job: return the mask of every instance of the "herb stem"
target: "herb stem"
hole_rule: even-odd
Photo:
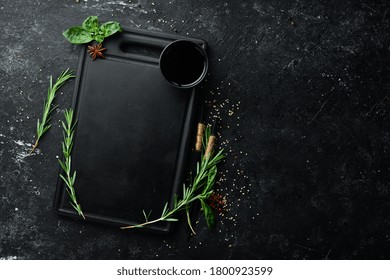
[[[71,200],[70,203],[72,206],[83,219],[85,219],[81,206],[78,202],[76,196],[74,185],[76,178],[76,171],[74,171],[72,175],[71,170],[72,170],[71,165],[71,154],[73,146],[73,139],[76,122],[73,122],[73,110],[69,109],[64,111],[65,122],[62,121],[62,126],[64,131],[63,138],[62,147],[64,159],[63,161],[59,159],[58,161],[61,167],[65,174],[65,176],[60,174],[61,179],[63,180],[66,185],[66,189],[68,193]]]
[[[28,154],[29,155],[31,155],[38,146],[39,140],[39,138],[37,138],[35,142],[32,147],[32,148]]]
[[[189,207],[187,207],[186,210],[187,223],[191,231],[195,236],[196,234],[196,233],[193,228],[192,226],[192,222],[191,221]]]
[[[64,85],[66,81],[70,79],[75,77],[70,69],[66,69],[68,70],[63,71],[57,79],[55,83],[53,84],[52,76],[50,76],[50,84],[48,89],[46,101],[45,99],[44,104],[42,119],[38,119],[37,121],[36,136],[36,140],[29,153],[30,156],[38,146],[39,141],[44,134],[50,129],[51,125],[49,123],[51,119],[50,115],[57,106],[53,106],[53,102],[56,96],[56,92]]]

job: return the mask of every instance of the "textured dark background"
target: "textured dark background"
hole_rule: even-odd
[[[217,0],[187,1],[181,0],[161,1],[129,0],[115,1],[90,0],[77,2],[70,0],[15,0],[0,2],[0,257],[7,259],[125,259],[176,258],[255,259],[382,259],[390,257],[390,196],[389,192],[390,156],[389,110],[390,98],[390,1],[327,1],[313,0],[291,1],[221,1]],[[179,223],[171,236],[163,236],[121,231],[115,228],[69,220],[55,216],[52,207],[58,170],[57,157],[60,153],[61,128],[56,124],[42,141],[38,155],[26,156],[33,141],[36,121],[40,114],[50,75],[56,76],[65,68],[76,69],[81,47],[68,44],[61,34],[64,29],[79,24],[89,15],[98,15],[102,21],[117,20],[128,26],[198,37],[208,41],[211,66],[208,77],[199,90],[208,105],[208,116],[221,116],[221,144],[229,153],[228,160],[221,168],[222,174],[218,192],[227,196],[228,206],[214,231],[208,231],[201,216],[195,227],[198,235],[190,237],[185,223]],[[60,107],[52,117],[55,124],[61,119],[63,109],[70,105],[74,85],[73,81],[63,87],[57,101]]]

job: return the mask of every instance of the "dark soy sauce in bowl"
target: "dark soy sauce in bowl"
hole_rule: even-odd
[[[163,75],[166,80],[177,87],[186,88],[194,86],[202,80],[206,74],[208,66],[207,57],[203,49],[195,43],[190,41],[180,40],[172,43],[165,48],[160,57],[160,68]]]

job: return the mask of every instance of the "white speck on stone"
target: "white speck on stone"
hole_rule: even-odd
[[[15,141],[14,139],[14,143],[20,146],[23,146],[24,144],[24,142],[20,140]]]

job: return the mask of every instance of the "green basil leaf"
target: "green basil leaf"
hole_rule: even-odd
[[[200,200],[204,215],[209,229],[212,229],[215,225],[215,218],[212,209],[204,200]]]
[[[93,38],[96,42],[101,43],[103,42],[105,37],[102,35],[96,34],[98,35],[93,36]]]
[[[91,33],[95,33],[99,31],[99,27],[98,18],[97,16],[90,16],[82,23],[82,27],[87,31]]]
[[[93,40],[91,34],[82,27],[80,26],[76,26],[72,27],[63,32],[63,36],[71,43],[74,44],[80,44],[87,43]]]
[[[215,181],[217,173],[217,168],[215,165],[210,168],[210,169],[207,176],[207,182],[205,187],[202,192],[203,195],[205,195],[209,192],[211,191],[212,192],[214,188]]]
[[[101,25],[100,30],[101,31],[103,32],[103,36],[106,37],[110,36],[116,33],[116,32],[120,32],[123,30],[118,22],[110,21]]]

